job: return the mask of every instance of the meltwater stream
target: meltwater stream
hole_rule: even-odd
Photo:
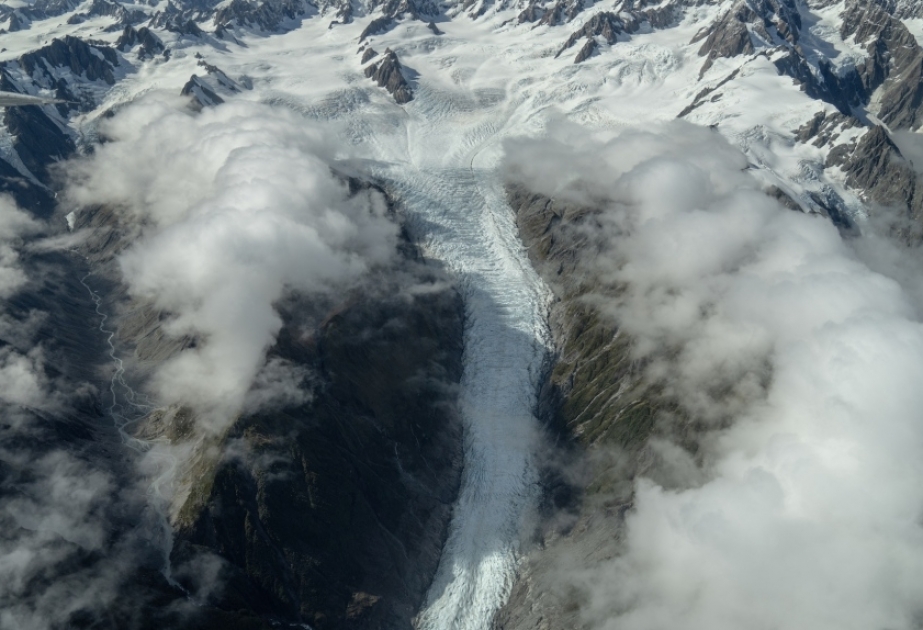
[[[103,310],[103,297],[89,285],[88,280],[93,273],[78,278],[81,284],[88,292],[95,306],[96,314],[101,318],[97,329],[105,336],[113,371],[109,386],[111,401],[108,412],[124,444],[139,455],[147,455],[153,459],[153,468],[159,472],[150,481],[147,492],[149,505],[156,513],[162,554],[161,572],[171,585],[184,590],[171,576],[170,554],[172,549],[172,532],[165,507],[166,503],[164,486],[171,482],[176,461],[169,452],[158,451],[152,455],[153,441],[139,439],[130,433],[130,427],[155,408],[143,400],[143,396],[130,387],[126,381],[124,361],[118,356],[115,340],[116,331],[106,327],[110,316]]]

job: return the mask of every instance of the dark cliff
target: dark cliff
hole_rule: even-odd
[[[294,294],[278,305],[284,325],[267,359],[295,364],[307,374],[308,400],[284,408],[241,414],[224,434],[208,443],[215,454],[194,459],[186,476],[189,493],[174,515],[173,575],[190,593],[201,587],[198,567],[205,561],[216,567],[215,586],[202,604],[170,617],[171,627],[247,628],[306,623],[317,630],[348,628],[410,628],[437,566],[459,482],[462,462],[462,431],[454,397],[461,374],[463,311],[460,297],[441,271],[419,259],[412,245],[404,240],[396,266],[378,271],[361,290],[316,299]],[[166,315],[125,298],[114,277],[106,307],[117,312],[119,351],[129,359],[136,380],[196,340],[170,338],[161,330]],[[89,258],[100,271],[134,236],[107,207],[87,211],[79,224],[96,232],[87,245]],[[187,440],[194,418],[184,409],[158,409],[140,423],[136,434],[151,439]],[[350,181],[357,190],[368,185]],[[182,602],[183,595],[165,594]]]

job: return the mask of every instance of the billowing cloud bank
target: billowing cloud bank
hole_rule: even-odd
[[[216,418],[213,428],[221,428],[232,414],[281,397],[289,401],[298,399],[298,369],[277,362],[264,367],[265,355],[283,324],[274,305],[289,292],[344,291],[373,266],[388,262],[395,253],[397,226],[385,216],[386,204],[377,192],[351,195],[345,182],[331,174],[332,149],[319,130],[292,114],[259,104],[233,103],[192,115],[179,100],[156,96],[135,104],[104,124],[102,131],[108,139],[90,158],[72,165],[67,198],[78,207],[102,204],[120,209],[132,224],[144,225],[141,235],[118,259],[130,292],[172,316],[166,328],[170,336],[192,338],[196,342],[159,368],[153,383],[159,402],[190,405],[206,417]],[[264,368],[272,371],[272,378],[257,378]],[[264,384],[246,398],[255,380]],[[264,386],[270,381],[278,386],[275,392]]]
[[[923,610],[923,328],[912,295],[895,280],[870,269],[856,253],[888,244],[849,245],[828,220],[787,210],[761,192],[746,171],[747,161],[714,132],[675,124],[657,132],[627,131],[605,142],[572,127],[560,128],[548,140],[512,142],[507,148],[511,172],[531,189],[564,199],[604,205],[597,237],[602,252],[590,265],[602,281],[621,289],[600,301],[635,341],[634,352],[647,362],[647,377],[660,383],[682,403],[688,422],[700,427],[698,454],[663,447],[676,471],[688,471],[673,485],[638,479],[620,556],[567,578],[587,593],[586,621],[596,627],[625,630],[803,628],[818,630],[918,628]]]

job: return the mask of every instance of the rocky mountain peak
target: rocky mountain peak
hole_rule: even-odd
[[[368,66],[365,70],[365,75],[387,90],[394,98],[398,104],[405,104],[414,99],[412,88],[404,74],[404,69],[400,62],[396,53],[389,48],[385,50],[380,60]]]

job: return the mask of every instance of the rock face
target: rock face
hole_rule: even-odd
[[[223,103],[224,99],[217,95],[210,85],[197,75],[192,75],[190,79],[184,86],[181,91],[181,95],[191,97],[194,109],[200,110],[204,107],[211,107]]]
[[[360,61],[360,63],[364,64],[377,56],[379,54],[373,48],[369,47],[362,54]]]
[[[103,44],[91,44],[71,35],[60,39],[53,39],[50,44],[23,55],[17,59],[0,63],[0,90],[24,93],[33,93],[38,89],[52,91],[57,98],[68,102],[55,106],[63,118],[77,110],[88,110],[95,106],[110,86],[114,85],[121,61],[115,49]]]
[[[435,571],[460,476],[462,435],[454,414],[451,384],[460,378],[461,305],[452,291],[409,302],[381,297],[362,300],[331,316],[308,344],[284,334],[275,351],[278,356],[315,369],[319,383],[313,402],[303,407],[243,418],[233,427],[228,439],[241,440],[253,450],[253,464],[230,461],[219,464],[205,492],[203,507],[190,513],[178,530],[175,553],[179,562],[203,549],[217,552],[225,562],[231,588],[219,605],[228,610],[243,609],[310,624],[313,628],[409,628]],[[268,467],[258,464],[261,459],[274,462]]]
[[[595,15],[579,30],[573,33],[558,52],[556,56],[558,56],[575,45],[582,37],[591,40],[595,37],[601,37],[610,45],[615,43],[619,35],[632,33],[638,30],[641,23],[637,16],[626,14],[618,14],[607,12],[603,12]],[[583,60],[579,59],[576,63]]]
[[[846,155],[840,166],[847,175],[846,184],[856,189],[862,191],[867,201],[873,205],[887,206],[898,210],[898,224],[895,228],[902,239],[913,244],[923,243],[923,182],[918,174],[920,165],[913,164],[903,155],[897,145],[892,141],[884,127],[876,125],[862,137],[853,151],[843,151]],[[840,154],[832,151],[831,158],[835,161]]]
[[[47,73],[49,67],[67,69],[76,75],[84,75],[89,81],[103,81],[109,85],[115,84],[114,70],[119,64],[118,56],[113,49],[107,46],[97,46],[91,45],[76,37],[68,36],[61,39],[55,39],[47,46],[22,56],[18,61],[29,76],[34,76],[36,72]]]
[[[116,25],[106,30],[114,30],[119,25],[129,25],[141,22],[147,19],[147,15],[143,11],[135,10],[128,10],[120,4],[103,0],[93,0],[87,11],[80,13],[75,13],[68,18],[68,24],[80,24],[91,18],[108,16],[116,19]]]
[[[804,49],[801,39],[802,17],[798,4],[791,0],[762,0],[754,2],[740,0],[718,20],[698,33],[692,42],[703,42],[698,54],[706,58],[701,73],[707,72],[718,58],[729,58],[761,52],[768,54],[781,74],[792,77],[809,96],[834,104],[843,114],[850,115],[855,108],[866,107],[882,121],[895,128],[918,128],[923,121],[921,113],[923,106],[923,49],[895,13],[895,7],[887,0],[848,0],[841,17],[840,37],[864,46],[868,57],[858,65],[835,70],[823,54],[812,54]],[[872,94],[881,91],[872,104]]]
[[[923,50],[904,24],[891,15],[891,6],[883,0],[864,2],[853,0],[848,5],[842,17],[841,35],[845,38],[854,37],[856,42],[865,44],[868,56],[864,64],[856,69],[863,91],[864,101],[868,101],[874,91],[880,89],[881,93],[874,111],[881,120],[893,128],[919,128],[923,121],[923,88],[920,83],[923,78]]]
[[[387,32],[389,30],[394,26],[394,19],[389,16],[382,16],[372,20],[360,34],[359,41],[362,42],[370,36]]]
[[[0,158],[0,192],[11,195],[20,207],[28,208],[31,213],[41,217],[51,216],[54,206],[54,199],[51,193],[44,187],[31,180],[6,160]]]
[[[399,61],[397,55],[391,49],[386,49],[380,61],[376,62],[365,69],[365,75],[373,80],[380,86],[386,89],[394,98],[398,104],[405,104],[413,99],[412,88],[404,75],[402,66]]]
[[[412,245],[403,243],[403,255],[394,268],[379,270],[366,288],[332,301],[293,296],[278,306],[284,325],[269,357],[293,363],[310,374],[310,399],[284,408],[241,416],[213,445],[229,455],[219,460],[204,455],[193,462],[189,491],[174,520],[173,578],[190,586],[200,577],[182,567],[217,566],[218,587],[204,605],[160,627],[203,628],[300,627],[306,624],[315,629],[410,629],[436,569],[460,481],[463,439],[455,398],[461,371],[463,312],[460,297],[440,270],[418,261]],[[159,364],[195,341],[165,336],[161,314],[142,303],[124,305],[119,321],[119,339],[138,366]],[[86,214],[80,226],[94,230],[85,253],[98,269],[131,241],[134,227],[121,224],[112,209],[99,208]],[[161,409],[139,424],[138,435],[183,442],[193,419],[187,409]],[[349,179],[352,191],[363,191],[370,185]],[[433,286],[413,297],[410,287]]]
[[[119,50],[125,52],[138,46],[138,50],[137,54],[139,59],[147,59],[164,53],[166,49],[162,40],[147,27],[143,27],[136,29],[130,25],[125,28],[114,46]]]
[[[211,107],[223,103],[224,99],[218,95],[232,96],[242,91],[242,87],[230,78],[221,70],[217,67],[208,63],[203,59],[199,59],[198,66],[204,69],[208,73],[203,77],[194,74],[181,90],[182,95],[191,97],[193,109],[200,110],[204,107]]]
[[[279,30],[287,20],[295,20],[304,15],[309,9],[308,5],[301,0],[284,0],[253,2],[246,0],[235,0],[216,12],[214,19],[214,23],[217,29],[225,30],[235,27],[249,28],[265,32],[274,32]]]
[[[718,20],[695,36],[693,42],[704,41],[698,55],[707,57],[701,73],[706,72],[717,58],[751,54],[756,50],[754,39],[760,46],[771,46],[783,41],[795,46],[798,42],[802,25],[801,18],[794,0],[759,0],[753,1],[739,0]]]
[[[21,206],[41,218],[48,218],[54,207],[54,197],[50,187],[52,183],[52,167],[55,162],[70,157],[76,149],[74,142],[61,126],[48,115],[43,107],[37,106],[5,108],[2,121],[13,136],[12,148],[19,165],[0,157],[0,191],[12,195]],[[0,69],[0,89],[11,91],[12,85]]]
[[[71,156],[76,148],[72,139],[37,106],[7,108],[4,117],[4,122],[15,138],[13,146],[22,162],[36,178],[43,182],[50,181],[50,167],[54,162]]]
[[[494,629],[523,630],[580,627],[577,602],[572,594],[555,588],[558,554],[603,559],[617,550],[619,526],[632,498],[631,476],[641,467],[643,447],[654,429],[654,416],[669,401],[662,401],[638,381],[638,367],[629,359],[630,340],[620,334],[617,324],[582,298],[588,293],[598,294],[617,289],[602,287],[584,265],[598,245],[591,237],[598,210],[557,202],[514,185],[508,189],[508,201],[516,213],[517,224],[534,266],[554,293],[550,322],[555,344],[555,363],[543,382],[539,399],[540,417],[558,445],[567,467],[588,460],[586,454],[600,445],[619,447],[620,460],[583,468],[577,476],[582,482],[573,486],[552,468],[543,472],[544,498],[543,513],[551,518],[535,532],[537,552],[527,557],[509,600],[495,618]]]
[[[29,29],[32,21],[59,16],[76,9],[81,3],[77,0],[36,0],[36,2],[13,8],[6,4],[0,7],[0,21],[8,17],[10,21],[9,26],[10,32]]]

